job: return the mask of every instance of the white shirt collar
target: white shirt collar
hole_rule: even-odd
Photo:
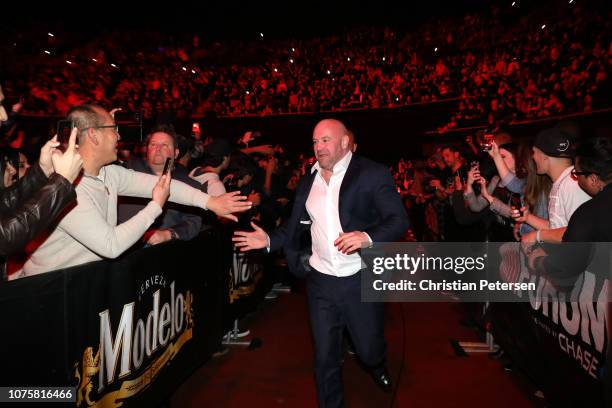
[[[553,184],[553,185],[557,185],[561,183],[571,172],[574,167],[573,165],[571,166],[570,166],[563,171],[559,177]]]
[[[332,173],[334,173],[346,170],[348,167],[352,157],[352,152],[349,150],[346,155],[335,164],[332,170]],[[320,171],[320,166],[318,162],[318,161],[312,166],[311,171],[311,175],[315,171]]]

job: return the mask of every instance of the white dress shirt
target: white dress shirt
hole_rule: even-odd
[[[328,185],[322,176],[318,162],[312,167],[312,172],[318,171],[306,202],[306,209],[312,221],[311,229],[312,243],[312,254],[309,260],[310,265],[319,272],[333,276],[344,277],[353,275],[361,269],[361,258],[357,252],[350,255],[346,255],[338,251],[334,245],[335,241],[343,231],[340,221],[339,212],[339,194],[341,185],[353,154],[349,152],[334,166],[332,175]]]

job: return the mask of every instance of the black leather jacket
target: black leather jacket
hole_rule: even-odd
[[[76,199],[76,193],[73,185],[61,175],[54,173],[48,179],[37,164],[29,169],[25,176],[14,185],[8,188],[0,190],[0,257],[12,253],[21,249],[40,232],[50,224],[70,202]],[[2,262],[0,258],[0,268]]]

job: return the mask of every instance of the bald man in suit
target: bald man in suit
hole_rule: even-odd
[[[392,387],[385,360],[386,349],[383,326],[383,304],[362,302],[360,281],[361,261],[359,250],[376,242],[389,242],[401,239],[410,224],[388,168],[352,153],[349,132],[341,121],[326,119],[317,124],[313,133],[313,148],[317,160],[309,174],[302,178],[296,190],[296,197],[291,216],[282,226],[268,234],[253,223],[254,232],[238,231],[233,238],[235,245],[243,251],[266,248],[270,251],[284,248],[291,272],[306,279],[311,327],[315,344],[315,373],[319,405],[324,408],[344,406],[342,384],[342,334],[345,326],[349,331],[359,358],[370,371],[376,383],[386,392],[390,392]]]

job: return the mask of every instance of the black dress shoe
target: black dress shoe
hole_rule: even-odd
[[[370,372],[374,381],[385,393],[389,393],[392,391],[393,387],[390,376],[386,367]]]

